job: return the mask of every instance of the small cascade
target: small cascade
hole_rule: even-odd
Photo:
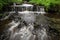
[[[14,34],[13,30],[10,36],[10,39],[8,40],[30,40],[30,39],[32,36],[34,40],[34,35],[31,33],[33,29],[32,27],[34,26],[30,25],[27,27],[26,26],[22,27],[19,31],[18,28]]]

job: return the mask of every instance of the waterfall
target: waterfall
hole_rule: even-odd
[[[26,5],[26,10],[21,12],[18,12],[16,15],[15,11],[13,14],[13,12],[9,14],[9,15],[4,18],[4,19],[11,18],[12,21],[6,25],[9,27],[9,28],[5,30],[6,32],[5,31],[3,36],[2,34],[0,39],[3,40],[52,40],[50,36],[48,35],[49,27],[49,23],[46,16],[43,15],[43,12],[41,15],[40,12],[36,12],[36,13],[32,11],[28,11],[27,8],[28,7],[34,6],[32,5],[27,4],[29,5],[25,4],[25,5],[21,5],[18,7],[23,6],[25,7]],[[47,32],[47,30],[48,30],[48,31]]]
[[[36,37],[38,38],[38,40],[47,40],[47,37],[48,35],[47,36],[46,29],[43,26],[42,29],[37,29],[37,30],[34,29],[34,26],[35,24],[34,23],[36,21],[36,15],[35,14],[27,13],[26,14],[19,14],[19,15],[17,15],[17,16],[16,15],[12,15],[12,16],[16,16],[15,18],[7,25],[10,26],[10,28],[8,28],[8,31],[7,31],[9,36],[9,39],[8,40],[36,40]],[[19,16],[21,19],[18,18]],[[5,38],[4,40],[6,40]],[[22,15],[20,16],[20,15]],[[36,30],[34,31],[34,30]],[[28,11],[27,11],[28,12]],[[38,15],[38,14],[37,14]],[[17,17],[18,16],[18,17]],[[36,32],[35,32],[36,31]],[[8,37],[8,36],[7,36]]]

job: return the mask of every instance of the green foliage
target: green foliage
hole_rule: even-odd
[[[0,9],[1,11],[3,6],[8,4],[8,0],[0,0]]]
[[[30,3],[39,4],[40,6],[40,4],[46,7],[45,8],[45,9],[48,13],[48,10],[59,12],[58,11],[60,12],[60,8],[59,10],[60,6],[60,0],[30,0]]]
[[[41,4],[45,6],[49,6],[51,1],[49,0],[31,0],[30,3]]]
[[[47,11],[48,7],[49,9],[51,5],[60,5],[60,0],[31,0],[28,2],[32,3],[40,5],[40,4],[45,6]],[[1,11],[3,6],[8,4],[11,3],[20,3],[24,0],[0,0],[0,9]]]
[[[11,2],[16,3],[21,3],[23,1],[21,0],[11,0]]]
[[[41,4],[45,6],[48,6],[49,8],[49,5],[54,4],[60,4],[60,0],[30,0],[30,3]]]
[[[60,0],[51,0],[51,3],[54,4],[59,4],[60,6]]]
[[[22,0],[0,0],[0,10],[2,10],[2,8],[4,5],[8,5],[10,3],[15,3],[13,2],[18,3],[22,2]]]

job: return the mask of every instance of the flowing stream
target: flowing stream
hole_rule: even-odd
[[[7,16],[7,15],[5,19],[9,17],[11,19],[12,19],[11,22],[9,22],[8,24],[5,25],[10,28],[7,28],[4,32],[3,35],[0,36],[0,40],[53,40],[52,37],[49,35],[48,31],[49,31],[49,25],[50,25],[48,20],[47,20],[49,18],[43,15],[43,14],[39,14],[37,13],[36,14],[31,12],[31,13],[29,11],[25,11],[26,12],[18,13],[17,15],[16,13],[12,13]],[[3,19],[1,19],[2,21]],[[53,36],[54,36],[54,35]],[[55,37],[54,38],[55,38]]]

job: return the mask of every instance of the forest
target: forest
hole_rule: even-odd
[[[46,12],[51,12],[56,13],[60,13],[60,0],[29,0],[27,1],[31,4],[42,5],[45,7]],[[4,7],[13,3],[20,3],[18,4],[24,3],[22,2],[26,0],[0,0],[0,11],[4,11],[2,10],[3,8]]]

